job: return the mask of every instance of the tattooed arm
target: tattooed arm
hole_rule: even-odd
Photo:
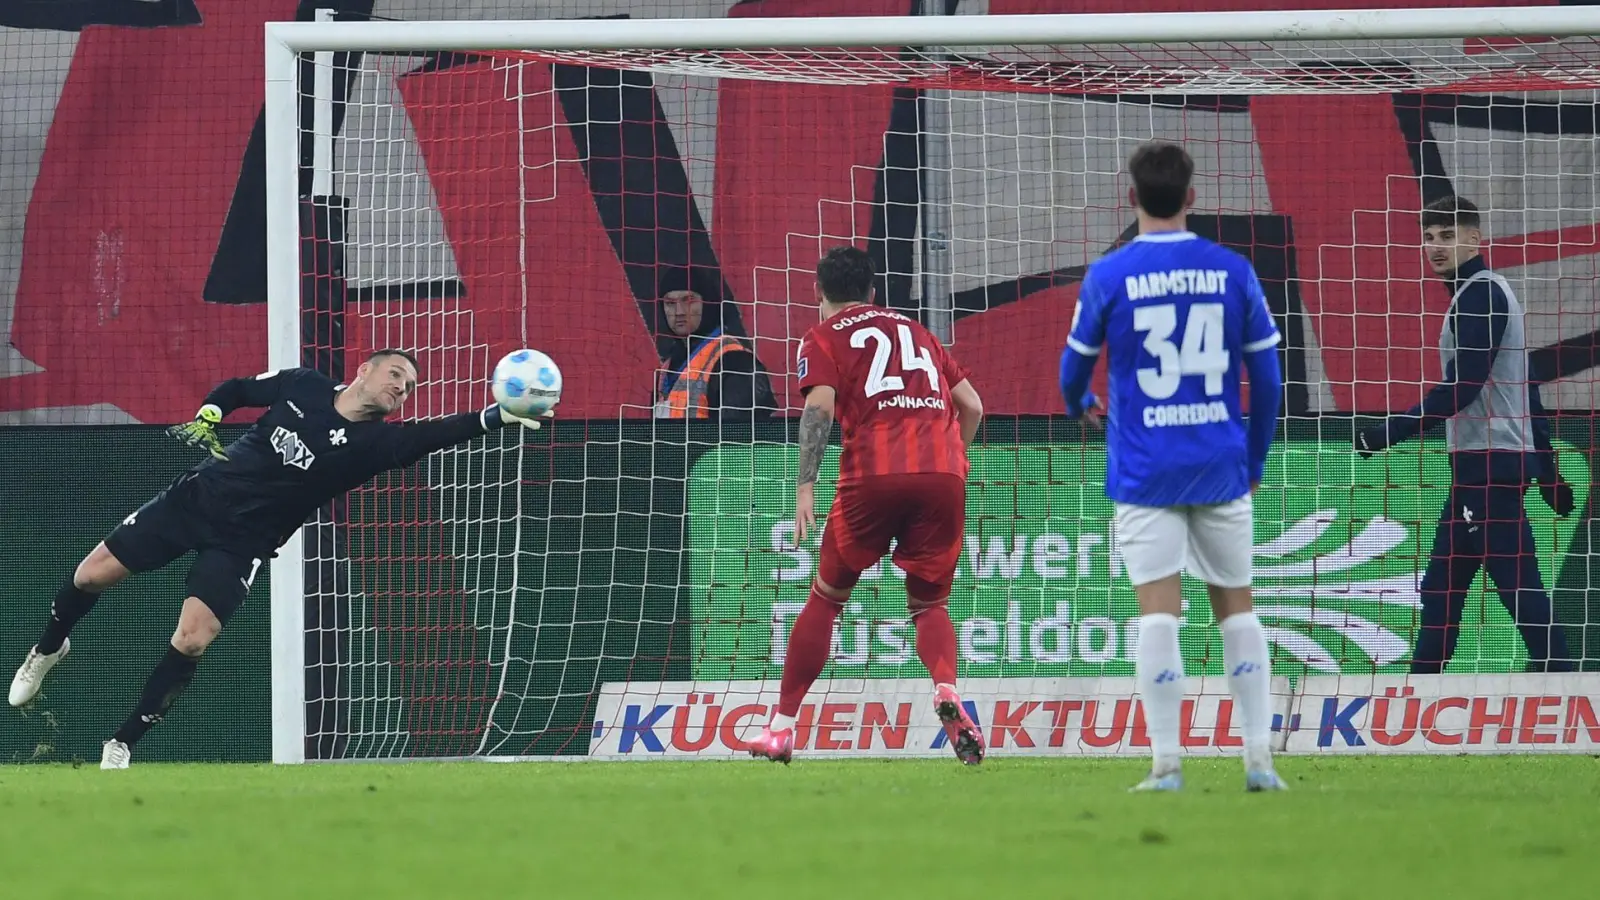
[[[799,424],[799,462],[798,483],[802,485],[815,484],[820,470],[821,459],[826,447],[834,416],[834,389],[826,387],[817,387],[810,392]]]
[[[814,490],[834,418],[835,391],[831,386],[816,386],[809,390],[799,424],[799,457],[796,493],[795,539],[797,547],[816,526]]]

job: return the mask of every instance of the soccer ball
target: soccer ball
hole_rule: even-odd
[[[497,403],[512,414],[521,417],[536,417],[553,408],[560,401],[562,390],[562,378],[559,368],[546,354],[534,349],[521,349],[504,356],[495,367],[491,382],[492,395]]]

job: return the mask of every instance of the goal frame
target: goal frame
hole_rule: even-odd
[[[311,22],[267,22],[264,35],[268,368],[296,367],[302,363],[299,184],[300,54],[318,53],[318,76],[308,92],[313,99],[313,184],[326,186],[331,173],[331,56],[338,51],[651,50],[829,47],[1148,44],[1160,43],[1443,39],[1537,36],[1559,38],[1600,34],[1600,7],[1553,6],[1414,9],[877,17],[695,19],[411,21],[335,22],[325,9]],[[304,763],[306,728],[303,530],[295,533],[272,560],[270,590],[272,761],[281,764]]]

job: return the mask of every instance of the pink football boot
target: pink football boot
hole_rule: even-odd
[[[937,685],[934,701],[936,713],[942,723],[950,745],[961,762],[967,765],[978,765],[984,760],[985,747],[981,731],[967,714],[953,685]]]
[[[754,740],[750,742],[749,752],[751,756],[789,764],[792,758],[795,742],[793,728],[774,732],[769,728],[763,728],[761,734]]]

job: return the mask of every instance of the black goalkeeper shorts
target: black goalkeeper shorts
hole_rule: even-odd
[[[109,551],[123,566],[136,573],[161,569],[192,550],[197,553],[187,575],[188,594],[202,600],[224,626],[244,602],[263,559],[261,555],[226,541],[192,497],[183,478],[129,515],[104,541]]]

